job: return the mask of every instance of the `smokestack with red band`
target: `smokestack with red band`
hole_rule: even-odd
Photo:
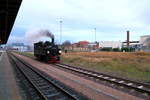
[[[129,43],[130,43],[129,39],[129,35],[130,33],[131,32],[127,31],[127,47],[129,47]]]

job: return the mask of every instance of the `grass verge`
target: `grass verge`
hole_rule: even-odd
[[[61,56],[61,61],[64,63],[69,64],[75,66],[79,66],[83,68],[85,68],[96,71],[108,74],[125,78],[133,79],[134,80],[146,82],[150,82],[150,53],[140,52],[127,53],[119,52],[98,52],[94,53],[88,52],[73,52],[75,53],[70,53],[64,54],[64,52]],[[30,58],[34,57],[33,53],[21,52],[17,52],[25,56],[32,57]]]
[[[117,76],[118,76],[135,80],[141,81],[148,82],[150,81],[150,53],[140,52],[129,53],[117,52],[98,52],[94,53],[88,52],[75,52],[77,53],[72,53],[62,54],[61,59],[62,57],[62,62],[76,66],[78,66],[92,70],[105,73],[110,74]]]

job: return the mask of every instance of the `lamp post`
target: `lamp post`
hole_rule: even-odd
[[[61,46],[62,36],[62,25],[63,21],[61,19],[60,22],[60,44]]]
[[[95,34],[95,43],[96,41],[96,28],[94,28]]]

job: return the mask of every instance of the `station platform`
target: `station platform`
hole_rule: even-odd
[[[14,73],[14,71],[10,63],[6,52],[4,50],[0,55],[0,100],[22,100],[22,99],[19,93],[19,87],[17,85]]]

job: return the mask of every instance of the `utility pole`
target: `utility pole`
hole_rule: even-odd
[[[60,22],[60,44],[61,46],[62,36],[62,25],[63,21],[61,19]]]
[[[95,34],[95,43],[96,41],[96,28],[94,28]]]

